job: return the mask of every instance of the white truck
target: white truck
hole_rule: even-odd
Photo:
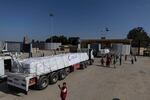
[[[46,88],[49,84],[49,83],[53,84],[60,80],[64,79],[69,73],[70,72],[72,72],[75,67],[80,66],[80,68],[85,69],[88,64],[93,62],[94,58],[91,52],[89,55],[86,53],[68,53],[66,54],[62,54],[51,56],[34,58],[30,58],[22,60],[13,60],[12,72],[8,73],[7,84],[11,87],[16,87],[21,89],[25,91],[26,95],[28,93],[29,87],[34,85],[36,88],[41,90]]]

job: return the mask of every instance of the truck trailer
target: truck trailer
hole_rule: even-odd
[[[70,72],[74,71],[74,67],[82,69],[86,68],[88,64],[92,64],[94,60],[94,58],[92,52],[89,53],[74,53],[60,54],[58,55],[41,57],[24,59],[24,60],[13,59],[12,68],[12,72],[9,72],[8,75],[7,79],[7,83],[9,87],[16,87],[21,89],[25,91],[26,95],[28,93],[29,89],[29,87],[34,85],[35,88],[41,90],[46,88],[49,84],[53,84],[57,82],[59,80],[63,80]]]

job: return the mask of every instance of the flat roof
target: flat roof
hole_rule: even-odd
[[[132,41],[132,39],[83,39],[79,41],[81,42],[79,43],[90,43],[88,44],[95,43],[119,43],[130,44]]]

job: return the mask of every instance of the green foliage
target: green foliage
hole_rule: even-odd
[[[128,39],[132,39],[132,46],[134,47],[138,47],[140,45],[142,47],[147,47],[149,45],[150,39],[150,38],[147,34],[147,31],[146,33],[142,27],[135,27],[137,28],[132,28],[134,29],[130,30],[127,36]]]
[[[46,39],[47,44],[48,43],[53,42],[58,43],[62,43],[64,45],[68,44],[77,45],[78,43],[79,37],[70,37],[68,38],[62,35],[60,36],[53,36]]]
[[[79,37],[69,37],[68,40],[69,43],[73,45],[77,45],[79,42]]]

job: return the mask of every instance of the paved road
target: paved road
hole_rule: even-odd
[[[126,62],[121,66],[117,65],[117,69],[111,68],[101,67],[99,63],[99,59],[96,59],[94,65],[88,67],[88,68],[84,70],[75,71],[75,72],[70,74],[65,80],[61,81],[54,85],[50,85],[44,90],[40,91],[31,89],[28,95],[26,95],[17,90],[18,91],[12,91],[8,90],[6,84],[1,82],[0,87],[0,100],[60,100],[59,96],[59,92],[60,92],[57,86],[57,84],[59,84],[65,81],[67,82],[69,92],[68,95],[67,100],[111,100],[114,98],[120,98],[120,100],[150,100],[150,58],[147,58],[139,57],[137,62],[133,65],[128,61]]]

